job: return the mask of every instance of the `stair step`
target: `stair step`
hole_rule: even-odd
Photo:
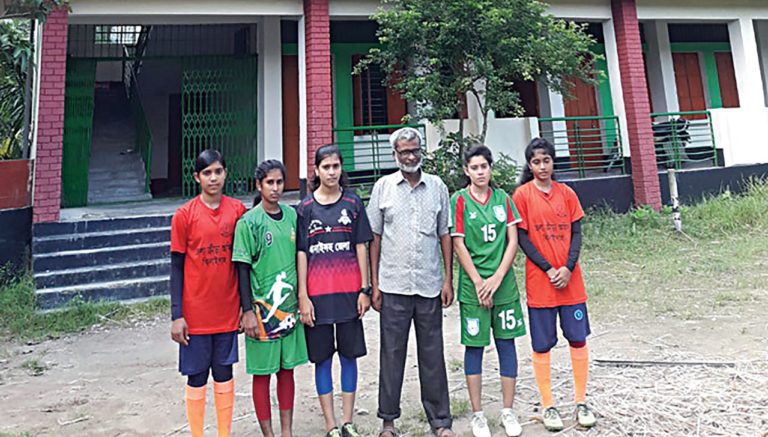
[[[84,300],[93,302],[106,301],[128,300],[167,295],[169,287],[169,277],[164,275],[131,280],[124,280],[101,282],[84,285],[50,288],[36,291],[39,309],[47,310],[64,306],[73,299],[78,297]]]
[[[123,218],[100,219],[92,220],[68,222],[41,223],[33,225],[33,234],[34,238],[59,235],[103,232],[118,230],[141,229],[164,227],[170,226],[172,214],[166,214],[164,215],[151,215]]]
[[[49,271],[58,271],[90,266],[102,266],[111,264],[160,259],[170,259],[170,242],[130,245],[93,249],[64,251],[33,255],[33,273],[39,273]]]
[[[35,274],[34,279],[37,290],[68,287],[94,283],[132,280],[147,277],[169,276],[171,264],[168,259],[115,264],[95,267],[93,266]]]
[[[170,227],[159,227],[155,228],[129,229],[120,229],[112,231],[68,234],[34,238],[33,243],[33,250],[35,254],[41,254],[71,250],[93,249],[119,246],[165,242],[170,241]]]
[[[152,198],[151,194],[142,192],[133,194],[129,193],[118,193],[110,196],[97,194],[92,197],[89,196],[89,204],[91,205],[115,203],[126,202],[131,202],[145,200],[151,200]]]

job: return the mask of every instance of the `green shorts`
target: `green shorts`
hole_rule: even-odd
[[[496,305],[490,309],[477,305],[460,303],[461,332],[461,343],[466,346],[483,347],[490,345],[490,332],[492,327],[494,339],[512,339],[522,336],[526,333],[521,304],[519,300],[505,304]]]
[[[253,375],[269,375],[277,373],[281,369],[292,369],[308,361],[303,324],[298,323],[292,332],[286,336],[275,340],[265,341],[259,341],[246,336],[246,373]]]

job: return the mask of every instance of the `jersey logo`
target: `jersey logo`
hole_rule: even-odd
[[[467,325],[466,329],[468,334],[473,337],[478,335],[480,330],[479,323],[479,319],[477,318],[468,318],[467,321]]]
[[[265,242],[268,248],[273,242],[273,236],[271,232],[269,231],[267,231],[264,236]]]
[[[503,205],[494,205],[493,209],[496,219],[502,222],[506,221],[507,215],[506,216],[506,211]]]
[[[271,298],[273,303],[272,307],[264,320],[265,323],[269,321],[271,317],[275,314],[279,306],[290,296],[281,292],[285,289],[289,290],[289,292],[294,290],[294,286],[283,281],[288,276],[284,271],[275,276],[275,280],[267,296]]]
[[[312,234],[321,231],[323,227],[323,224],[320,220],[314,219],[309,223],[308,230],[309,234]]]
[[[348,225],[351,223],[351,219],[349,218],[348,213],[346,209],[342,209],[340,218],[338,219],[338,223],[342,224],[343,225]]]
[[[477,218],[477,213],[474,211],[470,211],[469,214],[469,219],[472,220]]]

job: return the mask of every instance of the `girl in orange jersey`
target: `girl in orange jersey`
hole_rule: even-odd
[[[583,427],[595,426],[596,420],[586,403],[586,388],[588,376],[588,352],[586,340],[590,332],[586,303],[587,297],[579,263],[581,244],[581,220],[584,214],[576,193],[569,187],[553,180],[555,153],[554,147],[546,139],[536,138],[526,147],[525,154],[527,164],[521,176],[520,183],[512,198],[520,213],[522,220],[518,225],[518,238],[520,246],[526,255],[526,290],[533,355],[534,374],[542,399],[544,427],[551,431],[563,430],[563,422],[553,402],[550,378],[550,350],[557,342],[557,320],[559,316],[562,333],[569,342],[574,381],[577,423]]]

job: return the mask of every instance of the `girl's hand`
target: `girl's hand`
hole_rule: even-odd
[[[359,295],[357,303],[357,308],[360,320],[362,319],[367,311],[370,309],[371,303],[371,297],[361,292]]]
[[[171,329],[171,336],[172,340],[184,346],[188,346],[189,342],[188,325],[183,317],[173,321]]]
[[[571,275],[571,271],[566,267],[564,266],[558,269],[557,269],[555,274],[550,280],[554,287],[558,289],[561,289],[566,287],[570,279]]]
[[[494,296],[500,285],[502,281],[503,277],[495,274],[485,280],[483,285],[481,288],[479,296],[481,302],[484,301],[488,302],[488,301],[492,302]]]
[[[242,314],[241,321],[241,326],[243,330],[248,337],[257,338],[258,336],[258,321],[253,310],[251,310]]]
[[[311,301],[308,297],[299,297],[299,307],[300,321],[307,326],[314,327],[315,316],[314,311],[314,307]]]

